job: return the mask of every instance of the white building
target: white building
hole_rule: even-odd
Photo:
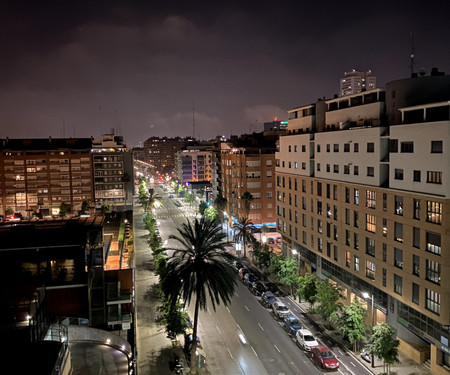
[[[376,88],[376,77],[372,75],[371,69],[365,72],[353,70],[352,71],[344,73],[344,77],[340,79],[340,96],[355,94],[363,91],[364,90],[371,90]]]

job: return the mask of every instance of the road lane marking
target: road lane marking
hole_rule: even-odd
[[[248,312],[249,311],[250,311],[248,307],[245,305],[244,306]]]
[[[257,358],[258,356],[258,355],[253,347],[251,345],[251,348],[254,353]]]
[[[351,364],[355,367],[357,366],[352,362],[350,361]]]
[[[228,347],[227,349],[229,354],[232,359],[233,361],[234,359],[232,355],[230,350],[229,349]]]
[[[274,344],[274,346],[279,353],[281,353],[280,349]]]
[[[231,313],[228,307],[226,307],[226,309],[231,315]]]
[[[220,335],[222,335],[220,330],[218,326],[216,324],[216,327]]]
[[[259,322],[258,325],[263,332],[264,330],[264,329]]]
[[[238,298],[239,296],[237,292],[236,291],[235,294]]]
[[[208,307],[207,310],[210,316],[212,315],[210,309]]]

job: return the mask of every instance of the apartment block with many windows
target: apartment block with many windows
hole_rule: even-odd
[[[392,326],[401,342],[400,349],[420,364],[430,358],[432,374],[449,374],[450,359],[449,338],[450,314],[450,284],[441,277],[450,271],[449,239],[450,181],[449,145],[450,141],[450,76],[442,74],[396,81],[386,84],[386,92],[377,89],[341,98],[319,101],[311,105],[295,108],[296,116],[289,114],[288,136],[280,137],[276,171],[277,226],[283,240],[283,254],[299,256],[302,272],[315,272],[322,277],[331,279],[343,286],[348,303],[366,293],[374,296],[375,322],[385,321]],[[370,320],[370,300],[367,304]]]

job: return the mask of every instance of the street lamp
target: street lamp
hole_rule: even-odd
[[[371,297],[371,309],[372,325],[372,329],[373,331],[374,323],[374,295],[366,292],[364,292],[362,296],[366,299],[370,297]],[[374,356],[375,355],[371,354],[371,367],[374,368]]]

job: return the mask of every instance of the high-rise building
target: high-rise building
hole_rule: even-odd
[[[59,214],[61,203],[70,204],[71,211],[76,213],[81,207],[83,201],[94,201],[94,193],[92,184],[93,178],[91,156],[92,138],[71,138],[57,139],[49,137],[42,139],[1,139],[0,144],[0,216],[9,213],[18,213],[25,217],[39,214],[44,216]]]
[[[301,267],[300,272],[315,272],[322,278],[327,278],[336,282],[343,288],[347,305],[356,298],[366,304],[369,313],[368,322],[372,319],[370,298],[364,299],[365,292],[374,297],[374,322],[385,321],[394,328],[400,343],[400,350],[419,363],[430,358],[432,374],[449,374],[450,358],[450,283],[445,282],[445,273],[450,270],[450,215],[450,182],[447,178],[450,174],[449,151],[447,146],[450,142],[450,75],[433,75],[388,82],[385,91],[375,89],[334,99],[320,101],[289,111],[288,135],[280,137],[276,171],[277,226],[283,241],[282,250],[285,255],[298,257]]]
[[[181,150],[176,153],[177,167],[177,176],[182,184],[200,181],[211,181],[212,175],[212,151],[204,150],[191,149],[189,150]]]
[[[374,89],[376,88],[376,77],[372,75],[371,70],[365,71],[356,71],[354,68],[352,71],[344,73],[344,77],[340,79],[340,96],[350,95]]]
[[[103,203],[108,203],[114,211],[121,211],[132,210],[133,201],[133,178],[134,174],[133,169],[133,159],[131,149],[126,147],[122,136],[117,136],[112,133],[103,135],[101,139],[93,141],[92,153],[94,178],[95,208],[100,209]]]

